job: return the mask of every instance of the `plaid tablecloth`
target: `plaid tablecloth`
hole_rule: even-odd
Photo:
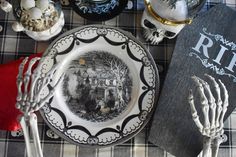
[[[95,149],[80,147],[69,143],[59,137],[45,124],[41,118],[39,118],[39,129],[43,152],[45,157],[171,157],[172,155],[147,141],[148,133],[150,127],[150,123],[135,137],[124,143],[116,146],[100,149]],[[153,56],[159,68],[161,83],[162,84],[167,71],[169,62],[175,45],[175,39],[171,40],[165,40],[157,46],[152,46],[143,39],[140,23],[143,7],[143,0],[134,0],[129,2],[130,6],[123,11],[119,16],[111,20],[104,22],[94,22],[86,20],[79,16],[68,6],[63,6],[63,11],[65,15],[65,26],[62,32],[64,32],[73,28],[88,24],[103,24],[118,27],[130,32],[147,47]],[[23,33],[15,33],[10,27],[15,20],[12,13],[6,14],[2,11],[0,11],[0,23],[3,27],[3,31],[0,34],[0,63],[6,63],[12,60],[38,52],[43,52],[51,41],[43,42],[36,42]],[[0,131],[0,157],[22,157],[26,156],[24,139],[21,130],[13,132]],[[225,133],[228,138],[227,142],[223,143],[220,148],[219,157],[236,157],[236,112],[235,110],[225,123]],[[218,3],[225,3],[230,7],[236,9],[236,0],[212,0],[207,2],[203,9],[203,12]],[[6,74],[0,74],[1,75],[8,75]]]

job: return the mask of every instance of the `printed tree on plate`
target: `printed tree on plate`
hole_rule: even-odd
[[[117,81],[116,84],[116,88],[118,96],[119,104],[118,108],[121,107],[122,107],[126,104],[125,103],[123,96],[124,87],[123,85],[125,84],[123,84],[126,78],[126,77],[128,70],[127,66],[123,65],[125,64],[120,64],[119,61],[115,60],[111,60],[113,61],[110,61],[111,74],[112,73],[114,74]]]
[[[104,58],[102,60],[104,65],[107,65],[103,68],[113,74],[116,80],[116,91],[118,99],[118,104],[116,104],[116,106],[119,110],[119,108],[123,108],[128,101],[129,101],[130,97],[128,93],[128,90],[127,85],[125,89],[124,88],[125,84],[129,84],[126,82],[130,81],[126,79],[128,79],[129,70],[126,64],[123,62],[118,58],[117,57],[105,54],[101,54],[100,57],[100,58]]]

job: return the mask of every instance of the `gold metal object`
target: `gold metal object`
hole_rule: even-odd
[[[181,21],[175,21],[164,18],[157,14],[153,8],[152,7],[149,1],[150,0],[144,0],[146,6],[149,13],[150,14],[158,21],[165,25],[176,26],[176,25],[185,24],[190,24],[192,21],[192,19],[189,19]]]

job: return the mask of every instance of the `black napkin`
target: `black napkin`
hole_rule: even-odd
[[[150,133],[149,141],[157,145],[178,157],[196,157],[202,149],[202,137],[193,121],[188,100],[189,88],[193,89],[194,96],[197,96],[196,91],[196,87],[190,77],[194,75],[206,80],[205,73],[209,74],[217,79],[220,78],[228,90],[229,94],[229,104],[225,119],[229,116],[236,106],[236,43],[236,12],[224,5],[220,4],[210,9],[209,11],[202,14],[193,20],[193,23],[185,27],[181,32],[178,37],[169,68],[154,116]],[[196,104],[197,110],[200,111],[200,104]],[[201,112],[198,112],[201,117]]]

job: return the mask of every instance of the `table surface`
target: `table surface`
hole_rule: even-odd
[[[39,123],[38,121],[41,142],[44,156],[53,157],[171,157],[172,155],[147,141],[148,133],[151,124],[149,124],[137,135],[135,137],[124,143],[116,146],[99,149],[95,149],[80,147],[69,143],[57,136],[43,121],[39,114]],[[68,6],[63,6],[63,11],[65,15],[65,25],[62,33],[73,28],[89,24],[101,24],[118,27],[130,32],[139,40],[143,43],[153,56],[158,66],[160,75],[161,83],[162,84],[167,71],[174,47],[176,39],[169,40],[165,40],[157,46],[152,46],[143,39],[140,23],[143,9],[143,0],[134,0],[129,3],[134,7],[127,8],[118,16],[106,22],[95,22],[86,20],[78,15]],[[45,42],[36,42],[23,33],[15,33],[10,27],[15,20],[12,13],[6,14],[2,11],[0,11],[0,23],[3,27],[3,31],[0,34],[0,63],[3,64],[16,59],[38,52],[44,52],[47,47],[52,40]],[[14,132],[0,131],[0,157],[22,157],[26,156],[24,140],[21,130]],[[236,157],[236,111],[234,111],[225,123],[225,133],[229,140],[221,145],[219,153],[219,157]],[[224,0],[220,2],[220,0],[208,0],[202,11],[204,12],[213,6],[218,3],[224,3],[228,6],[234,9],[236,8],[236,0]]]

